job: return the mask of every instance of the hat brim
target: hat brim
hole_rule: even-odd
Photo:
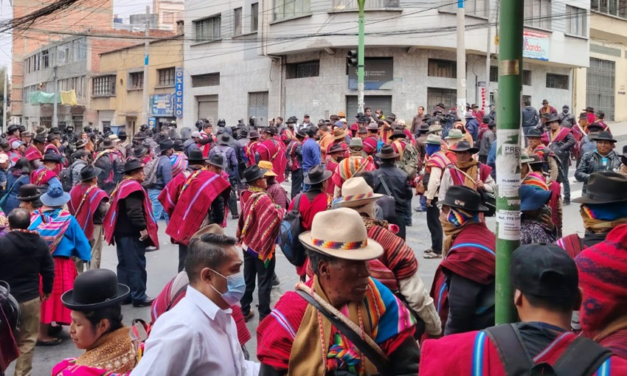
[[[17,197],[16,195],[16,199],[20,201],[25,201],[27,202],[34,201],[40,198],[41,196],[41,194],[37,194],[33,196],[29,196],[23,197],[18,195]]]
[[[274,177],[279,176],[272,170],[267,170],[267,172],[263,175],[266,177]]]
[[[129,296],[130,292],[130,288],[123,284],[118,284],[118,291],[116,297],[106,300],[107,301],[91,304],[83,304],[75,302],[73,295],[74,289],[68,291],[64,293],[61,297],[62,304],[66,307],[71,310],[78,311],[92,311],[98,309],[116,305],[119,304]]]
[[[471,147],[471,148],[460,149],[456,148],[450,150],[453,152],[470,152],[471,154],[475,154],[479,152],[479,149],[475,147]]]
[[[313,245],[313,239],[311,235],[311,231],[307,231],[299,234],[299,239],[304,246],[309,249],[326,255],[341,259],[356,261],[367,261],[379,258],[383,253],[383,248],[381,244],[370,238],[368,238],[368,243],[366,247],[353,250],[338,250],[325,248]]]
[[[346,134],[341,134],[343,135],[334,136],[334,140],[341,140],[346,138]]]
[[[537,189],[533,196],[526,200],[521,200],[521,211],[526,211],[537,210],[543,207],[550,200],[552,192],[550,191],[546,191]]]
[[[137,167],[130,169],[125,169],[124,172],[125,174],[129,174],[128,173],[142,169],[143,169],[143,166],[139,166],[141,167]]]
[[[92,174],[86,177],[81,177],[81,181],[86,181],[94,179],[95,178],[99,176],[102,171],[103,170],[99,168],[94,166],[94,170]]]
[[[51,207],[56,207],[65,205],[70,199],[70,195],[66,192],[64,192],[62,196],[54,198],[50,197],[46,194],[41,195],[40,200],[44,205]]]
[[[361,206],[369,204],[370,202],[374,202],[383,197],[383,194],[373,193],[370,197],[357,199],[353,199],[345,200],[344,197],[340,197],[333,202],[334,206],[341,207],[347,207],[352,208]]]
[[[481,205],[476,209],[469,208],[462,206],[458,205],[453,202],[448,201],[445,199],[440,203],[444,206],[448,206],[450,207],[462,209],[473,212],[485,212],[490,210],[485,206]]]
[[[590,138],[591,141],[607,141],[612,143],[616,143],[618,141],[614,139],[600,138]]]
[[[323,174],[319,180],[313,181],[308,177],[310,176],[305,177],[304,182],[305,183],[309,185],[318,184],[323,182],[327,180],[331,177],[333,173],[331,171],[325,170]]]
[[[249,180],[248,180],[244,178],[240,181],[243,183],[248,183],[253,182],[260,179],[265,177],[265,173],[269,170],[265,169],[260,169],[258,175]],[[222,166],[216,166],[219,167],[224,167]]]
[[[589,197],[583,196],[570,200],[574,203],[585,204],[599,204],[618,203],[627,202],[627,196],[623,199],[594,199]]]
[[[402,136],[401,134],[395,135],[390,136],[390,139],[393,140],[397,138],[405,138],[407,137],[403,132]]]
[[[381,153],[376,153],[375,156],[383,160],[388,159],[393,159],[399,157],[399,154],[395,152],[393,154],[385,155],[384,155]]]

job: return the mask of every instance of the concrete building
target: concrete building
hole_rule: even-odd
[[[191,127],[199,116],[211,119],[225,118],[228,124],[235,124],[238,119],[255,116],[261,124],[274,117],[296,115],[300,120],[306,112],[314,121],[345,110],[350,122],[354,119],[357,106],[356,76],[354,69],[347,69],[346,56],[348,50],[356,49],[358,21],[357,2],[349,0],[296,0],[209,2],[198,0],[186,0],[185,82],[186,86],[184,125]],[[439,102],[453,107],[456,102],[456,19],[454,3],[448,0],[366,0],[366,105],[411,121],[419,104],[429,108]],[[573,0],[568,3],[548,0],[527,1],[525,9],[525,52],[522,94],[531,99],[534,106],[539,107],[542,100],[547,99],[556,107],[573,103],[573,70],[589,65],[587,15],[591,4],[586,0]],[[497,88],[498,73],[496,55],[491,59],[490,90],[485,92],[488,25],[492,25],[491,35],[496,36],[496,0],[465,0],[466,7],[467,103],[487,104]],[[498,48],[491,39],[489,50],[494,55]],[[563,17],[568,11],[572,18]]]
[[[134,15],[130,15],[127,19],[114,16],[114,22],[113,27],[117,30],[124,30],[137,32],[141,31],[145,31],[147,23],[151,30],[156,30],[160,29],[158,22],[158,14],[149,14],[148,16],[145,14],[136,14]]]
[[[113,126],[124,127],[129,134],[134,134],[139,131],[144,110],[143,99],[144,71],[144,44],[134,45],[100,54],[100,73],[92,78],[91,108],[96,114],[96,123],[98,127],[106,126]],[[153,124],[166,123],[176,120],[175,111],[175,92],[176,68],[183,67],[183,34],[168,38],[155,40],[150,43],[149,76],[150,116]]]
[[[182,21],[184,17],[185,5],[185,0],[153,0],[153,13],[157,14],[159,28],[163,30],[176,30],[177,21]]]
[[[576,111],[581,111],[587,106],[604,111],[606,115],[605,120],[627,121],[627,0],[607,1],[591,0],[589,23],[590,33],[590,54],[589,68],[583,68],[576,71]]]

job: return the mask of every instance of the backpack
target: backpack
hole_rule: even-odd
[[[407,143],[407,147],[403,150],[400,145],[400,141],[396,141],[393,143],[397,143],[397,149],[401,150],[400,157],[396,164],[398,168],[402,170],[407,173],[410,179],[412,179],[415,177],[418,167],[418,162],[419,154],[417,150],[411,143]]]
[[[100,185],[112,182],[114,179],[112,158],[111,157],[111,153],[103,153],[105,154],[100,154],[94,162],[94,166],[100,168],[102,171],[98,177],[98,181]]]
[[[18,303],[10,293],[10,288],[8,283],[4,281],[0,281],[0,373],[1,375],[11,362],[19,357],[19,351],[15,337],[18,335],[18,326],[21,319],[21,311]]]
[[[483,331],[496,348],[507,375],[512,376],[590,376],[596,374],[601,367],[609,367],[609,359],[612,354],[610,350],[605,348],[593,341],[584,337],[579,337],[569,345],[553,366],[545,362],[534,364],[528,356],[517,328],[514,323],[487,328]]]
[[[303,265],[307,258],[304,247],[299,239],[299,235],[303,232],[301,218],[299,210],[302,194],[298,194],[294,199],[294,205],[292,210],[286,213],[281,223],[278,240],[279,246],[290,263],[298,267]]]
[[[227,173],[229,170],[229,161],[226,154],[226,150],[225,150],[220,146],[222,145],[217,145],[219,146],[214,147],[212,151],[222,156],[224,162],[223,164],[223,168]],[[211,156],[211,151],[210,154]]]
[[[150,160],[144,167],[145,180],[141,184],[144,188],[148,189],[152,188],[156,185],[157,177],[157,172],[159,161],[163,156]]]
[[[65,192],[69,192],[72,188],[73,187],[72,180],[72,166],[63,169],[59,174],[59,179],[62,184],[62,187]]]

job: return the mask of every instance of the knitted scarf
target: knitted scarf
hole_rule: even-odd
[[[443,247],[443,254],[445,257],[452,246],[457,235],[470,223],[476,223],[480,222],[479,214],[470,212],[456,208],[450,207],[450,211],[446,219],[447,220],[440,220],[444,231],[445,237]]]
[[[595,233],[606,232],[622,224],[627,223],[627,203],[611,203],[607,204],[593,204],[581,205],[580,214],[584,223],[584,228],[588,231]]]
[[[463,176],[464,186],[468,187],[472,189],[476,190],[476,182],[474,177],[478,177],[478,161],[474,160],[471,160],[467,162],[456,161],[455,165],[459,171],[451,170],[451,173],[457,173]],[[460,171],[464,172],[463,175]]]
[[[549,190],[549,188],[543,175],[539,172],[531,172],[523,179],[522,184],[524,185],[528,185],[544,190]]]

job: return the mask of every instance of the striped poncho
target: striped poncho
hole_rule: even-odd
[[[268,263],[274,256],[276,241],[285,210],[275,205],[272,200],[266,192],[255,189],[254,190],[250,189],[241,193],[242,213],[238,223],[238,233],[243,245],[244,249],[251,254],[257,257],[265,263]]]

